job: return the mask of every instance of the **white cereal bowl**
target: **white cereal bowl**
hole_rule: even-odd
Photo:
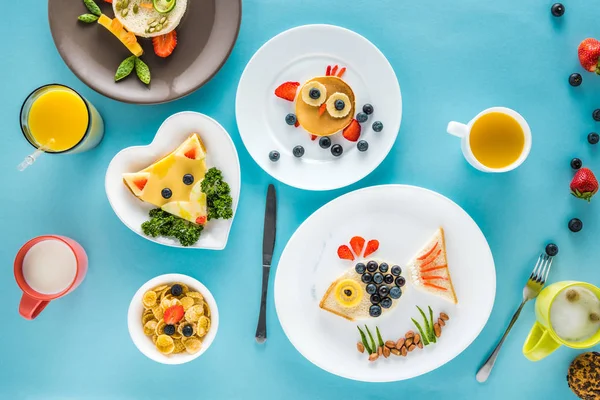
[[[226,246],[239,200],[241,185],[241,175],[238,154],[229,134],[217,121],[203,114],[188,111],[174,114],[165,120],[158,130],[152,142],[145,146],[134,146],[123,149],[113,158],[108,167],[105,178],[105,189],[110,205],[118,217],[129,229],[148,240],[167,246],[182,248],[223,250]],[[193,133],[199,133],[207,150],[206,164],[208,168],[215,167],[222,171],[224,179],[230,186],[233,201],[232,208],[234,215],[230,220],[213,220],[208,223],[198,241],[193,246],[183,247],[175,239],[162,237],[152,238],[144,235],[141,229],[141,224],[149,219],[148,212],[157,207],[141,201],[132,194],[123,182],[122,173],[136,172],[150,165],[174,150]]]
[[[150,280],[140,287],[133,297],[128,310],[128,328],[131,339],[140,352],[149,358],[159,363],[173,365],[187,363],[197,358],[206,352],[214,340],[218,330],[219,322],[219,315],[216,302],[212,294],[204,285],[194,278],[181,274],[165,274],[156,277]],[[196,354],[181,353],[168,356],[161,354],[156,348],[150,337],[146,336],[143,332],[143,327],[141,323],[141,319],[144,308],[142,304],[142,297],[145,292],[159,285],[175,282],[180,282],[197,291],[203,295],[205,302],[209,305],[211,312],[211,324],[209,332],[202,340],[202,348]]]

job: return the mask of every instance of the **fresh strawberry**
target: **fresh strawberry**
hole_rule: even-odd
[[[353,261],[355,258],[350,249],[347,245],[343,245],[339,247],[337,252],[340,259],[348,260]]]
[[[334,76],[336,75],[339,67],[340,66],[336,65],[332,68],[331,73],[331,75]]]
[[[581,42],[578,48],[578,54],[579,60],[583,68],[590,72],[595,72],[600,75],[600,68],[598,63],[600,56],[600,41],[592,38],[587,38]]]
[[[182,305],[175,305],[168,308],[164,311],[164,322],[167,324],[173,325],[179,322],[184,316],[184,309]]]
[[[275,91],[275,95],[280,98],[290,101],[294,101],[298,87],[300,86],[300,82],[285,82],[278,87]]]
[[[575,197],[586,200],[589,202],[593,196],[597,193],[599,186],[598,182],[595,176],[591,170],[587,168],[580,168],[576,173],[570,185],[571,192]]]
[[[342,78],[345,73],[347,69],[348,68],[344,67],[343,68],[342,67],[338,73],[337,72],[337,77]]]
[[[359,236],[355,236],[350,240],[350,244],[352,248],[352,249],[357,256],[360,256],[364,247],[365,243],[365,239]]]
[[[207,216],[196,217],[196,224],[203,225],[207,222]]]
[[[177,45],[177,35],[175,29],[166,34],[152,38],[152,42],[154,47],[154,51],[157,56],[164,58],[169,57],[173,52]]]
[[[332,66],[328,65],[326,71],[326,76],[330,76],[331,74],[331,67]]]
[[[379,247],[379,241],[377,240],[370,240],[367,244],[364,254],[364,256],[365,258],[377,251]]]
[[[356,119],[353,119],[350,124],[343,131],[343,137],[348,140],[352,142],[356,142],[359,138],[361,133],[361,126]]]

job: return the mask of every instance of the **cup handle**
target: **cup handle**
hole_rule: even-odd
[[[24,319],[32,320],[36,318],[44,309],[50,302],[36,299],[25,293],[22,296],[19,307],[19,312]]]
[[[447,128],[447,132],[452,135],[462,138],[468,135],[469,131],[469,127],[466,125],[455,121],[451,121],[448,125]]]
[[[554,340],[548,331],[548,329],[536,321],[531,330],[523,346],[523,353],[528,360],[533,361],[538,361],[548,356],[561,346],[561,344]]]

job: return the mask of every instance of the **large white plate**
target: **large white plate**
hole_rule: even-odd
[[[239,200],[241,185],[241,177],[239,161],[235,146],[226,130],[215,120],[205,115],[194,112],[181,112],[168,117],[159,128],[153,141],[149,145],[129,147],[120,151],[112,160],[107,169],[105,180],[105,189],[111,207],[122,222],[135,233],[153,242],[173,247],[221,250],[225,248]],[[144,235],[141,229],[141,224],[149,219],[148,212],[156,207],[141,201],[132,194],[123,182],[122,174],[128,172],[136,172],[150,165],[174,150],[193,133],[199,133],[207,150],[206,164],[208,168],[216,167],[222,171],[224,179],[230,185],[233,202],[232,207],[234,214],[231,220],[212,220],[205,227],[198,242],[188,247],[183,247],[174,239],[162,237],[152,238]]]
[[[486,239],[476,224],[465,211],[444,196],[422,188],[400,185],[387,185],[367,188],[349,193],[330,202],[317,211],[300,226],[288,243],[280,259],[275,280],[275,301],[277,314],[285,333],[299,352],[317,366],[331,373],[354,380],[373,382],[384,382],[408,379],[436,369],[460,354],[478,335],[487,321],[493,306],[496,284],[494,261]],[[379,239],[381,248],[372,257],[403,266],[420,250],[439,226],[444,228],[446,234],[448,262],[459,303],[454,305],[442,299],[420,291],[413,286],[405,269],[402,274],[408,279],[403,295],[394,309],[378,318],[352,322],[320,309],[319,302],[331,282],[355,263],[340,260],[336,253],[338,246],[347,243],[352,236],[359,235],[367,239]],[[416,305],[423,307],[430,305],[436,314],[443,310],[451,316],[439,342],[403,357],[394,356],[369,363],[366,354],[357,353],[356,344],[360,339],[356,326],[367,323],[370,328],[379,327],[385,340],[396,340],[409,330],[415,330],[410,317],[420,320]]]
[[[343,28],[329,25],[307,25],[288,30],[274,37],[259,49],[247,65],[239,83],[236,100],[236,113],[239,131],[246,148],[257,163],[269,174],[280,181],[294,187],[310,190],[328,190],[343,187],[356,182],[369,174],[384,160],[397,138],[402,114],[402,102],[399,84],[392,66],[378,48],[359,34]],[[285,115],[295,112],[293,103],[277,98],[274,94],[275,88],[285,81],[296,81],[302,83],[313,77],[325,75],[326,66],[335,65],[348,67],[343,79],[352,87],[356,97],[357,110],[361,110],[364,104],[371,103],[376,111],[362,127],[362,139],[369,141],[369,150],[364,153],[357,151],[356,144],[346,140],[338,133],[332,137],[333,143],[340,143],[344,148],[344,154],[338,158],[334,157],[329,150],[321,149],[317,141],[311,141],[309,134],[303,129],[285,124]],[[292,150],[297,144],[305,147],[305,155],[300,159],[293,156]],[[275,164],[269,160],[269,152],[276,149],[282,156]],[[375,133],[371,127],[373,122],[378,120],[384,124],[383,132]]]

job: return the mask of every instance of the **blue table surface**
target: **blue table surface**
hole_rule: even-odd
[[[240,36],[229,60],[213,80],[190,96],[172,103],[154,106],[125,105],[95,93],[76,78],[61,60],[49,32],[46,4],[38,0],[20,0],[18,6],[27,12],[11,14],[0,26],[3,45],[0,67],[1,177],[0,316],[0,399],[276,399],[391,399],[420,395],[438,399],[574,398],[565,381],[568,364],[580,351],[563,348],[538,364],[526,360],[520,350],[534,319],[533,303],[528,304],[503,349],[491,379],[483,386],[474,380],[476,369],[494,346],[520,300],[522,287],[540,250],[551,240],[561,247],[550,280],[583,280],[600,285],[596,249],[600,228],[599,199],[589,204],[570,197],[568,186],[571,176],[570,159],[578,155],[589,167],[600,167],[599,147],[586,144],[587,133],[599,128],[590,115],[600,104],[600,77],[582,71],[575,52],[581,39],[598,34],[598,10],[588,2],[566,2],[566,14],[558,20],[550,14],[551,1],[489,0],[436,1],[362,0],[245,0]],[[497,296],[489,322],[474,343],[451,362],[430,373],[408,381],[377,385],[346,380],[320,370],[299,354],[284,335],[275,312],[271,289],[268,302],[269,338],[265,345],[256,345],[254,335],[259,305],[263,209],[267,184],[274,182],[278,191],[280,208],[274,264],[296,228],[320,206],[351,190],[378,184],[401,183],[422,186],[451,197],[473,217],[489,241],[497,267]],[[382,165],[369,176],[351,187],[323,193],[300,191],[278,183],[260,169],[244,148],[236,125],[234,104],[238,80],[248,60],[265,41],[288,28],[311,23],[338,24],[364,35],[382,50],[396,71],[403,92],[404,114],[398,141]],[[195,110],[213,116],[230,132],[239,152],[243,177],[242,198],[226,251],[192,251],[163,247],[142,239],[123,225],[112,211],[104,192],[104,173],[112,157],[124,147],[149,143],[162,120],[181,110]],[[222,323],[212,348],[198,360],[182,366],[165,366],[149,360],[138,351],[128,336],[126,316],[130,299],[139,286],[154,276],[172,272],[188,274],[208,285],[218,301]],[[72,86],[94,103],[106,121],[106,137],[98,148],[82,155],[45,157],[22,174],[14,168],[31,149],[19,132],[18,116],[22,100],[37,86],[54,81]],[[20,318],[17,309],[21,293],[13,279],[12,260],[21,245],[34,236],[47,233],[62,234],[78,240],[89,253],[89,275],[77,291],[53,303],[33,323]],[[463,160],[458,140],[444,133],[449,120],[467,121],[484,108],[500,105],[516,109],[529,121],[533,134],[533,151],[524,165],[512,173],[494,175],[477,172]],[[566,222],[575,215],[584,221],[583,232],[570,234]],[[581,72],[585,79],[581,87],[571,88],[566,80],[571,72]]]

